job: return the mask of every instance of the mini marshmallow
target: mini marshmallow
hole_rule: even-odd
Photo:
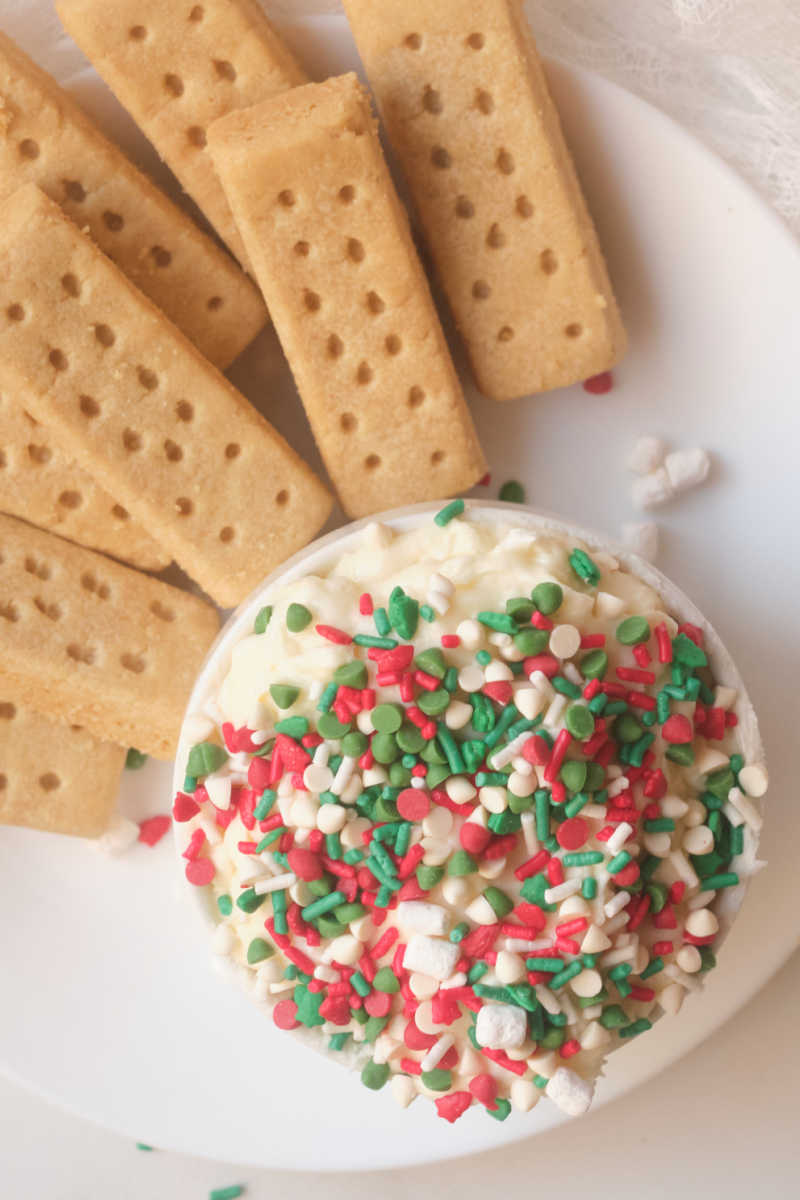
[[[429,1071],[434,1069],[449,1050],[455,1043],[455,1039],[452,1034],[448,1033],[442,1035],[426,1054],[421,1061],[421,1068],[423,1072]]]
[[[116,812],[111,818],[108,829],[93,843],[98,850],[110,856],[118,856],[129,850],[138,841],[140,829],[137,823],[129,820]]]
[[[415,933],[436,936],[444,936],[448,933],[449,915],[443,907],[435,904],[423,901],[401,901],[398,905],[396,912],[396,919],[399,926],[404,930],[409,930]]]
[[[593,1084],[585,1080],[573,1070],[563,1066],[558,1068],[548,1082],[545,1091],[548,1097],[564,1112],[570,1116],[579,1116],[588,1111],[592,1101],[594,1089]]]
[[[445,980],[453,973],[460,954],[459,946],[437,938],[415,933],[406,947],[403,963],[406,970],[429,975],[438,980]]]
[[[635,507],[639,509],[648,509],[665,503],[673,497],[674,491],[665,467],[660,467],[655,470],[634,480],[631,490],[631,496]]]
[[[659,526],[653,522],[634,522],[622,524],[622,541],[632,551],[653,564],[658,557],[659,545]]]
[[[702,484],[708,476],[710,470],[711,462],[709,455],[704,449],[696,448],[682,449],[668,454],[665,460],[665,468],[670,485],[674,492],[681,492]]]
[[[643,435],[638,438],[629,455],[627,463],[629,470],[639,475],[647,475],[663,464],[666,451],[666,446],[663,440],[653,435]]]
[[[478,1012],[475,1030],[475,1038],[479,1045],[493,1049],[502,1049],[519,1047],[525,1042],[527,1034],[527,1015],[524,1009],[514,1005],[489,1003],[482,1006]]]

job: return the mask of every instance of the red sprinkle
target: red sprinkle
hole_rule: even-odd
[[[408,1074],[417,1076],[421,1075],[422,1071],[421,1063],[416,1060],[408,1058],[403,1058],[400,1062],[401,1069]]]
[[[511,701],[513,694],[513,690],[510,682],[501,680],[485,683],[481,689],[483,693],[500,704],[504,706],[508,705]]]
[[[677,713],[671,715],[663,725],[661,731],[664,740],[671,744],[687,744],[692,742],[694,734],[692,723],[684,714]]]
[[[370,952],[370,957],[374,960],[378,959],[388,952],[394,944],[400,934],[396,927],[390,927],[381,936],[372,948]]]
[[[188,881],[195,886],[205,886],[211,883],[215,874],[215,868],[212,860],[207,857],[192,860],[188,862],[185,869],[185,874]]]
[[[278,1002],[274,1007],[273,1012],[273,1020],[276,1026],[283,1030],[292,1030],[298,1027],[299,1023],[296,1018],[297,1012],[297,1006],[293,1000],[287,999]]]
[[[586,843],[589,831],[586,821],[579,817],[574,817],[563,821],[556,830],[556,839],[562,848],[569,851],[577,850]]]
[[[165,835],[171,826],[171,819],[169,815],[158,815],[146,819],[139,824],[140,831],[138,840],[149,846],[155,846]]]
[[[655,627],[655,632],[658,648],[658,657],[660,663],[671,663],[673,658],[671,640],[665,623],[663,622]]]
[[[551,631],[555,625],[548,618],[538,611],[534,611],[529,622],[541,631]]]
[[[464,850],[477,857],[481,856],[488,846],[492,836],[490,830],[474,822],[466,821],[461,827],[459,834],[460,843]]]
[[[586,917],[578,917],[570,921],[562,924],[556,927],[556,935],[559,937],[568,937],[576,933],[582,932],[588,928],[588,921]]]
[[[571,1057],[580,1052],[581,1048],[580,1042],[576,1039],[570,1039],[562,1044],[559,1052],[561,1057],[566,1059]]]
[[[335,627],[322,624],[315,625],[315,628],[317,633],[324,638],[336,644],[345,645],[352,643],[352,637],[345,632]]]
[[[651,685],[655,683],[655,675],[653,672],[636,668],[616,667],[616,673],[618,678],[626,682],[633,682],[647,685]]]
[[[682,901],[686,891],[686,884],[683,880],[678,880],[671,885],[669,891],[669,899],[671,903],[676,904]]]
[[[580,649],[591,649],[604,647],[606,643],[606,634],[597,633],[595,634],[585,634],[581,636]]]
[[[370,593],[362,593],[359,599],[359,611],[361,615],[372,615],[374,608],[373,600]]]
[[[673,943],[670,941],[658,941],[653,944],[652,948],[654,956],[663,956],[672,953],[673,949]]]
[[[325,874],[319,856],[307,849],[296,847],[289,851],[288,858],[290,869],[301,879],[308,882],[320,879]]]
[[[471,1094],[466,1091],[457,1091],[440,1097],[434,1100],[438,1115],[452,1124],[470,1107],[472,1100]]]
[[[645,668],[652,662],[652,656],[646,644],[644,643],[639,643],[633,646],[633,654],[636,661],[640,667]]]
[[[201,827],[193,832],[182,857],[190,861],[197,859],[206,840],[206,835]]]
[[[454,649],[461,645],[461,638],[457,635],[449,634],[447,635],[442,635],[441,642],[442,647],[448,649]]]
[[[587,393],[594,395],[604,395],[610,392],[614,385],[613,375],[610,371],[606,371],[591,377],[584,381],[583,388]]]
[[[564,883],[563,864],[558,858],[551,858],[547,865],[545,872],[552,888]]]
[[[684,622],[678,626],[679,633],[683,633],[699,647],[702,648],[704,644],[704,636],[702,630],[698,627],[688,622]]]
[[[529,762],[535,765],[544,765],[549,761],[550,755],[550,748],[544,738],[534,733],[524,744],[522,748],[522,756]]]
[[[558,674],[560,669],[559,661],[553,656],[545,653],[525,658],[523,665],[524,672],[529,678],[534,671],[541,671],[547,678],[551,678]]]
[[[404,1043],[409,1050],[429,1050],[436,1042],[438,1038],[434,1035],[428,1035],[421,1032],[416,1024],[413,1020],[408,1022],[405,1028],[403,1037]]]
[[[526,1062],[513,1060],[501,1050],[493,1050],[486,1048],[482,1048],[482,1053],[488,1058],[504,1069],[521,1076],[526,1072],[528,1068]]]
[[[200,811],[199,806],[192,797],[187,794],[182,792],[178,792],[173,803],[172,814],[176,822],[182,823],[188,821]]]
[[[469,1090],[474,1097],[488,1108],[495,1109],[498,1084],[495,1078],[490,1073],[483,1073],[473,1077],[469,1083]]]
[[[549,761],[544,770],[544,777],[546,782],[551,783],[556,780],[564,760],[568,748],[572,740],[572,736],[567,729],[562,729],[556,738]]]
[[[537,873],[546,865],[549,860],[550,855],[546,849],[541,849],[538,853],[518,867],[514,872],[516,879],[523,880]]]

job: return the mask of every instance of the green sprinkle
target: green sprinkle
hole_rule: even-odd
[[[467,975],[468,984],[473,985],[481,979],[488,972],[489,968],[488,963],[478,959],[470,969]]]
[[[392,625],[385,607],[378,607],[373,614],[373,619],[377,633],[381,637],[386,637],[391,633]]]
[[[408,756],[414,760],[403,764],[409,768],[416,765],[416,755],[421,751],[425,744],[425,740],[419,730],[410,723],[405,723],[396,734],[397,744],[406,756]]]
[[[674,661],[686,667],[693,669],[707,665],[708,660],[704,651],[699,647],[685,633],[679,633],[672,641],[673,657]]]
[[[381,704],[374,708],[371,713],[372,722],[376,730],[383,733],[393,733],[399,730],[402,724],[404,712],[401,706],[394,704]]]
[[[367,670],[365,664],[360,661],[354,659],[339,666],[334,672],[333,679],[337,684],[358,689],[363,688],[367,681]]]
[[[632,616],[619,624],[616,631],[616,638],[623,645],[630,646],[646,642],[651,637],[651,630],[648,622],[643,616]]]
[[[580,961],[576,961],[554,976],[550,982],[550,989],[556,990],[563,986],[583,970],[583,965]]]
[[[447,867],[447,875],[460,877],[469,875],[477,871],[478,865],[474,857],[464,850],[458,850],[453,853],[448,862]]]
[[[488,772],[482,771],[476,773],[475,782],[478,787],[491,786],[505,786],[508,780],[508,776],[501,772]]]
[[[267,897],[258,895],[253,888],[248,888],[241,893],[236,901],[236,906],[242,911],[246,913],[251,914],[257,910],[264,902]]]
[[[454,944],[459,944],[468,933],[470,928],[468,922],[462,921],[453,928],[449,935],[449,941]]]
[[[389,1077],[391,1068],[388,1063],[377,1064],[374,1060],[370,1060],[364,1066],[361,1073],[361,1081],[363,1085],[371,1090],[380,1090],[385,1084]]]
[[[442,750],[446,756],[448,764],[453,774],[464,774],[466,770],[458,745],[450,732],[444,724],[438,722],[437,729],[437,738]]]
[[[688,766],[692,764],[694,760],[694,747],[690,744],[672,744],[667,748],[666,757],[679,764]]]
[[[583,790],[586,782],[587,774],[587,766],[586,762],[575,760],[567,760],[563,765],[559,773],[560,779],[570,791],[579,792]]]
[[[286,617],[286,625],[290,632],[297,633],[308,627],[312,620],[312,614],[308,608],[301,604],[293,603],[288,606]]]
[[[497,1097],[494,1103],[494,1107],[484,1109],[488,1116],[498,1121],[504,1121],[509,1115],[511,1111],[511,1105],[509,1100],[501,1097]]]
[[[586,851],[582,852],[565,853],[562,860],[565,867],[574,866],[586,866],[598,864],[603,861],[604,854],[599,851]]]
[[[396,639],[385,637],[376,637],[371,635],[360,634],[353,636],[353,643],[359,646],[370,648],[386,649],[387,650],[396,648],[398,644]]]
[[[618,1033],[621,1038],[631,1038],[652,1028],[652,1023],[645,1018],[641,1018],[628,1025],[619,1028]]]
[[[744,849],[744,826],[735,827],[731,830],[730,849],[731,857],[735,858],[741,855]]]
[[[518,651],[528,657],[537,655],[545,650],[549,641],[549,635],[548,631],[531,628],[526,628],[515,634],[513,638],[514,644]]]
[[[645,755],[650,746],[655,739],[655,735],[651,733],[644,733],[630,748],[630,754],[629,761],[632,766],[641,766]]]
[[[649,819],[644,821],[644,830],[649,833],[668,832],[674,831],[676,827],[674,819],[665,817]]]
[[[285,718],[275,724],[275,728],[276,732],[285,734],[295,740],[299,740],[309,732],[309,723],[306,717],[298,716],[292,716],[294,717]]]
[[[703,879],[703,890],[718,890],[730,887],[737,886],[740,882],[738,874],[734,872],[726,872],[709,876]]]
[[[525,493],[523,485],[515,480],[508,480],[501,487],[498,494],[500,500],[505,502],[522,504],[525,500]]]
[[[492,660],[491,654],[488,651],[482,650],[476,654],[476,660],[480,666],[487,666]]]
[[[413,638],[417,629],[419,617],[419,603],[404,592],[400,586],[394,588],[389,598],[388,615],[396,632],[404,639],[409,640]]]
[[[279,840],[282,835],[287,832],[287,826],[281,825],[269,831],[259,842],[256,848],[256,854],[260,854],[275,842]]]
[[[591,900],[595,898],[597,893],[597,882],[593,877],[588,877],[582,881],[581,893],[584,899]]]
[[[593,716],[586,705],[580,704],[572,704],[567,708],[564,719],[567,730],[579,741],[583,741],[591,737],[595,728],[595,721]]]
[[[629,1018],[620,1005],[610,1005],[604,1008],[599,1020],[600,1024],[607,1029],[618,1028],[627,1025]]]
[[[530,970],[539,970],[550,973],[559,974],[564,968],[564,960],[557,957],[531,957],[526,960],[526,967]]]
[[[270,695],[278,708],[282,710],[290,708],[295,702],[299,695],[299,688],[291,685],[279,684],[272,684],[269,688]]]
[[[500,835],[504,835],[516,832],[521,828],[521,821],[518,813],[516,813],[510,807],[500,813],[494,813],[489,816],[487,823],[489,829],[494,833]]]
[[[352,848],[345,853],[342,860],[349,865],[354,865],[364,861],[365,856],[362,850],[356,848]]]
[[[141,1151],[148,1152],[154,1152],[154,1147],[150,1145],[140,1142],[136,1142],[136,1148]]]
[[[355,971],[350,978],[350,982],[352,986],[361,997],[367,996],[370,990],[370,986],[360,971]]]
[[[395,843],[395,851],[397,855],[401,857],[407,852],[410,842],[412,830],[411,822],[403,822],[399,828]]]
[[[424,1086],[433,1091],[442,1092],[449,1090],[452,1084],[452,1075],[451,1071],[440,1068],[436,1068],[421,1073],[421,1080]]]
[[[607,867],[609,874],[613,875],[619,872],[632,861],[632,857],[626,850],[622,850],[610,860]]]
[[[129,770],[137,770],[142,768],[147,761],[148,755],[141,752],[137,749],[130,747],[127,752],[125,762],[125,768]]]
[[[256,937],[251,940],[248,946],[247,953],[247,960],[248,964],[253,965],[271,957],[275,953],[274,949],[264,938]]]
[[[346,901],[346,897],[344,893],[337,890],[312,902],[301,910],[301,914],[304,921],[309,922],[326,913],[330,912]]]
[[[416,879],[421,889],[425,891],[429,891],[439,883],[444,876],[444,868],[440,866],[434,866],[421,863],[416,870]]]
[[[397,977],[390,967],[386,966],[378,970],[373,980],[372,985],[375,990],[385,994],[394,994],[399,991],[400,985]]]
[[[329,858],[335,861],[341,860],[342,855],[342,850],[340,838],[338,832],[325,835],[326,854]]]
[[[431,623],[436,619],[436,614],[434,609],[427,603],[422,603],[419,608],[419,614],[426,622]]]
[[[189,753],[187,765],[187,773],[196,777],[208,775],[220,768],[228,759],[228,754],[225,749],[213,743],[207,742],[202,742],[195,745]]]
[[[212,1189],[209,1194],[209,1200],[235,1200],[245,1194],[245,1187],[242,1185],[231,1185],[223,1188]]]
[[[514,908],[514,901],[509,898],[505,893],[496,887],[490,886],[484,890],[483,896],[490,905],[499,920],[503,920]]]
[[[548,581],[536,585],[531,594],[531,598],[538,611],[546,616],[556,612],[563,602],[563,590],[557,583]]]
[[[484,745],[490,748],[494,748],[499,742],[504,734],[508,731],[518,718],[519,714],[513,704],[509,704],[502,711],[499,718],[493,728],[484,739]]]
[[[577,576],[590,586],[596,587],[600,580],[600,571],[594,562],[585,551],[575,547],[569,557],[570,565]]]
[[[543,1037],[539,1039],[539,1045],[547,1049],[558,1049],[564,1043],[566,1035],[562,1029],[553,1027],[549,1029]]]
[[[448,504],[437,513],[434,518],[434,522],[440,527],[445,527],[452,520],[456,517],[461,516],[465,510],[464,499],[455,499]]]
[[[662,957],[658,956],[650,961],[645,969],[640,973],[640,979],[643,981],[660,972],[664,969],[664,962]]]
[[[417,699],[416,704],[424,714],[430,716],[438,716],[446,710],[450,703],[451,698],[449,693],[445,688],[440,688],[429,692],[423,692]]]
[[[378,732],[373,737],[371,744],[372,753],[376,761],[381,764],[386,765],[396,761],[400,757],[401,751],[394,734],[390,732]]]
[[[580,687],[564,677],[565,676],[557,675],[552,678],[551,684],[556,692],[565,695],[574,700],[580,698],[582,694]]]
[[[455,691],[458,685],[458,669],[455,667],[450,667],[446,672],[443,682],[444,686],[449,693],[451,693]]]
[[[609,978],[616,982],[623,980],[632,973],[632,967],[630,963],[623,963],[613,967],[609,971]]]
[[[343,754],[349,757],[356,758],[362,755],[366,750],[369,744],[368,739],[366,735],[357,730],[353,730],[345,734],[341,741],[341,747]]]
[[[547,1085],[549,1081],[548,1077],[539,1074],[536,1074],[533,1080],[534,1084],[540,1089],[544,1089]]]
[[[320,736],[329,740],[336,740],[344,736],[350,729],[350,721],[346,724],[341,722],[335,713],[329,711],[324,713],[317,719],[317,730]]]
[[[268,627],[273,614],[273,606],[267,605],[260,609],[255,619],[253,629],[254,634],[259,635],[263,634]]]
[[[317,711],[324,713],[328,713],[337,694],[338,690],[338,685],[334,682],[330,682],[326,686],[321,695],[317,705]]]
[[[350,1032],[342,1032],[331,1035],[328,1044],[328,1048],[332,1051],[338,1051],[342,1050],[347,1041],[351,1036]]]
[[[477,614],[477,620],[483,625],[495,631],[510,634],[516,633],[518,628],[516,621],[506,613],[501,613],[490,611],[482,611]]]
[[[716,958],[711,947],[706,945],[698,948],[701,958],[701,963],[700,972],[704,973],[712,969],[716,966]]]
[[[232,912],[233,906],[232,897],[228,894],[222,894],[217,899],[217,907],[222,916],[228,916]]]
[[[194,792],[197,786],[197,778],[194,776],[187,773],[184,778],[183,791],[190,794]]]
[[[549,836],[550,832],[549,814],[550,812],[550,794],[548,790],[544,789],[540,789],[535,792],[535,805],[536,834],[539,841],[543,841]]]
[[[390,1017],[386,1016],[381,1018],[371,1017],[367,1020],[364,1026],[365,1041],[373,1043],[388,1023]]]
[[[596,678],[602,680],[608,669],[608,654],[602,649],[590,650],[580,662],[580,670],[583,676],[588,679]],[[603,700],[607,702],[607,696],[599,695],[592,700],[592,706],[597,701]],[[602,711],[606,704],[602,704],[602,708],[593,707],[592,711]]]
[[[368,911],[365,905],[358,902],[353,902],[340,905],[334,910],[334,915],[337,921],[345,925],[365,915]]]

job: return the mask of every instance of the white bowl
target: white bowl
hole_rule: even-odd
[[[649,563],[617,543],[546,512],[521,505],[499,502],[466,500],[466,513],[471,521],[491,523],[503,520],[526,529],[559,534],[613,554],[625,568],[660,593],[666,610],[679,620],[699,626],[704,631],[706,649],[716,681],[736,690],[737,698],[734,708],[739,721],[737,731],[741,752],[747,762],[763,762],[764,752],[756,715],[733,659],[711,623],[679,588]],[[328,572],[368,525],[381,522],[402,533],[430,523],[443,502],[428,502],[383,512],[345,526],[311,543],[270,574],[229,618],[211,648],[197,678],[185,715],[200,713],[217,694],[229,670],[233,648],[251,633],[256,614],[272,600],[275,590],[304,576]],[[719,893],[714,908],[719,920],[719,932],[714,944],[717,950],[727,936],[744,899],[751,875],[756,871],[758,835],[746,824],[740,884]],[[185,717],[177,749],[172,793],[182,789],[188,753],[196,738],[187,730]],[[211,930],[218,925],[218,915],[208,888],[190,888],[196,905]],[[300,1028],[292,1032],[304,1042],[325,1054],[324,1043],[314,1030]],[[358,1066],[360,1057],[353,1046],[354,1054],[336,1054],[336,1061],[345,1066]],[[246,967],[240,976],[244,984],[251,973]],[[181,853],[176,830],[175,849]]]

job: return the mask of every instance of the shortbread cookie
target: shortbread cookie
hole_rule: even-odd
[[[221,606],[234,606],[277,564],[310,540],[327,518],[331,504],[328,492],[277,433],[88,239],[33,185],[26,185],[0,208],[0,389],[15,395],[36,418],[49,423],[65,451],[98,480]]]
[[[12,514],[71,540],[112,555],[147,570],[159,570],[168,565],[169,555],[132,519],[124,508],[62,451],[48,427],[36,421],[8,395],[0,395],[0,511]]]
[[[472,487],[487,469],[413,242],[407,218],[394,189],[380,147],[367,95],[353,74],[295,90],[219,121],[209,131],[209,146],[308,413],[319,446],[344,507],[354,517],[404,503],[437,497]]]
[[[110,742],[100,742],[80,727],[58,724],[28,708],[0,698],[0,824],[24,826],[48,832],[95,838],[105,831],[112,813],[125,758],[125,749]]]
[[[68,94],[0,32],[0,202],[30,180],[50,195],[128,276],[191,339],[211,362],[224,369],[265,325],[267,315],[257,290],[232,260],[108,141]]]
[[[202,5],[186,0],[118,0],[110,6],[106,0],[61,0],[55,5],[64,26],[139,125],[240,262],[247,265],[244,247],[206,149],[206,133],[211,122],[227,113],[306,82],[306,74],[268,22],[257,0],[212,0]]]
[[[220,623],[214,609],[199,598],[4,515],[0,515],[0,654],[3,696],[59,721],[83,725],[93,735],[168,760],[173,754],[182,715],[192,683]]]
[[[344,0],[344,5],[393,146],[404,169],[435,266],[464,339],[478,385],[486,395],[501,400],[569,385],[610,368],[625,351],[626,338],[596,235],[519,0]]]

